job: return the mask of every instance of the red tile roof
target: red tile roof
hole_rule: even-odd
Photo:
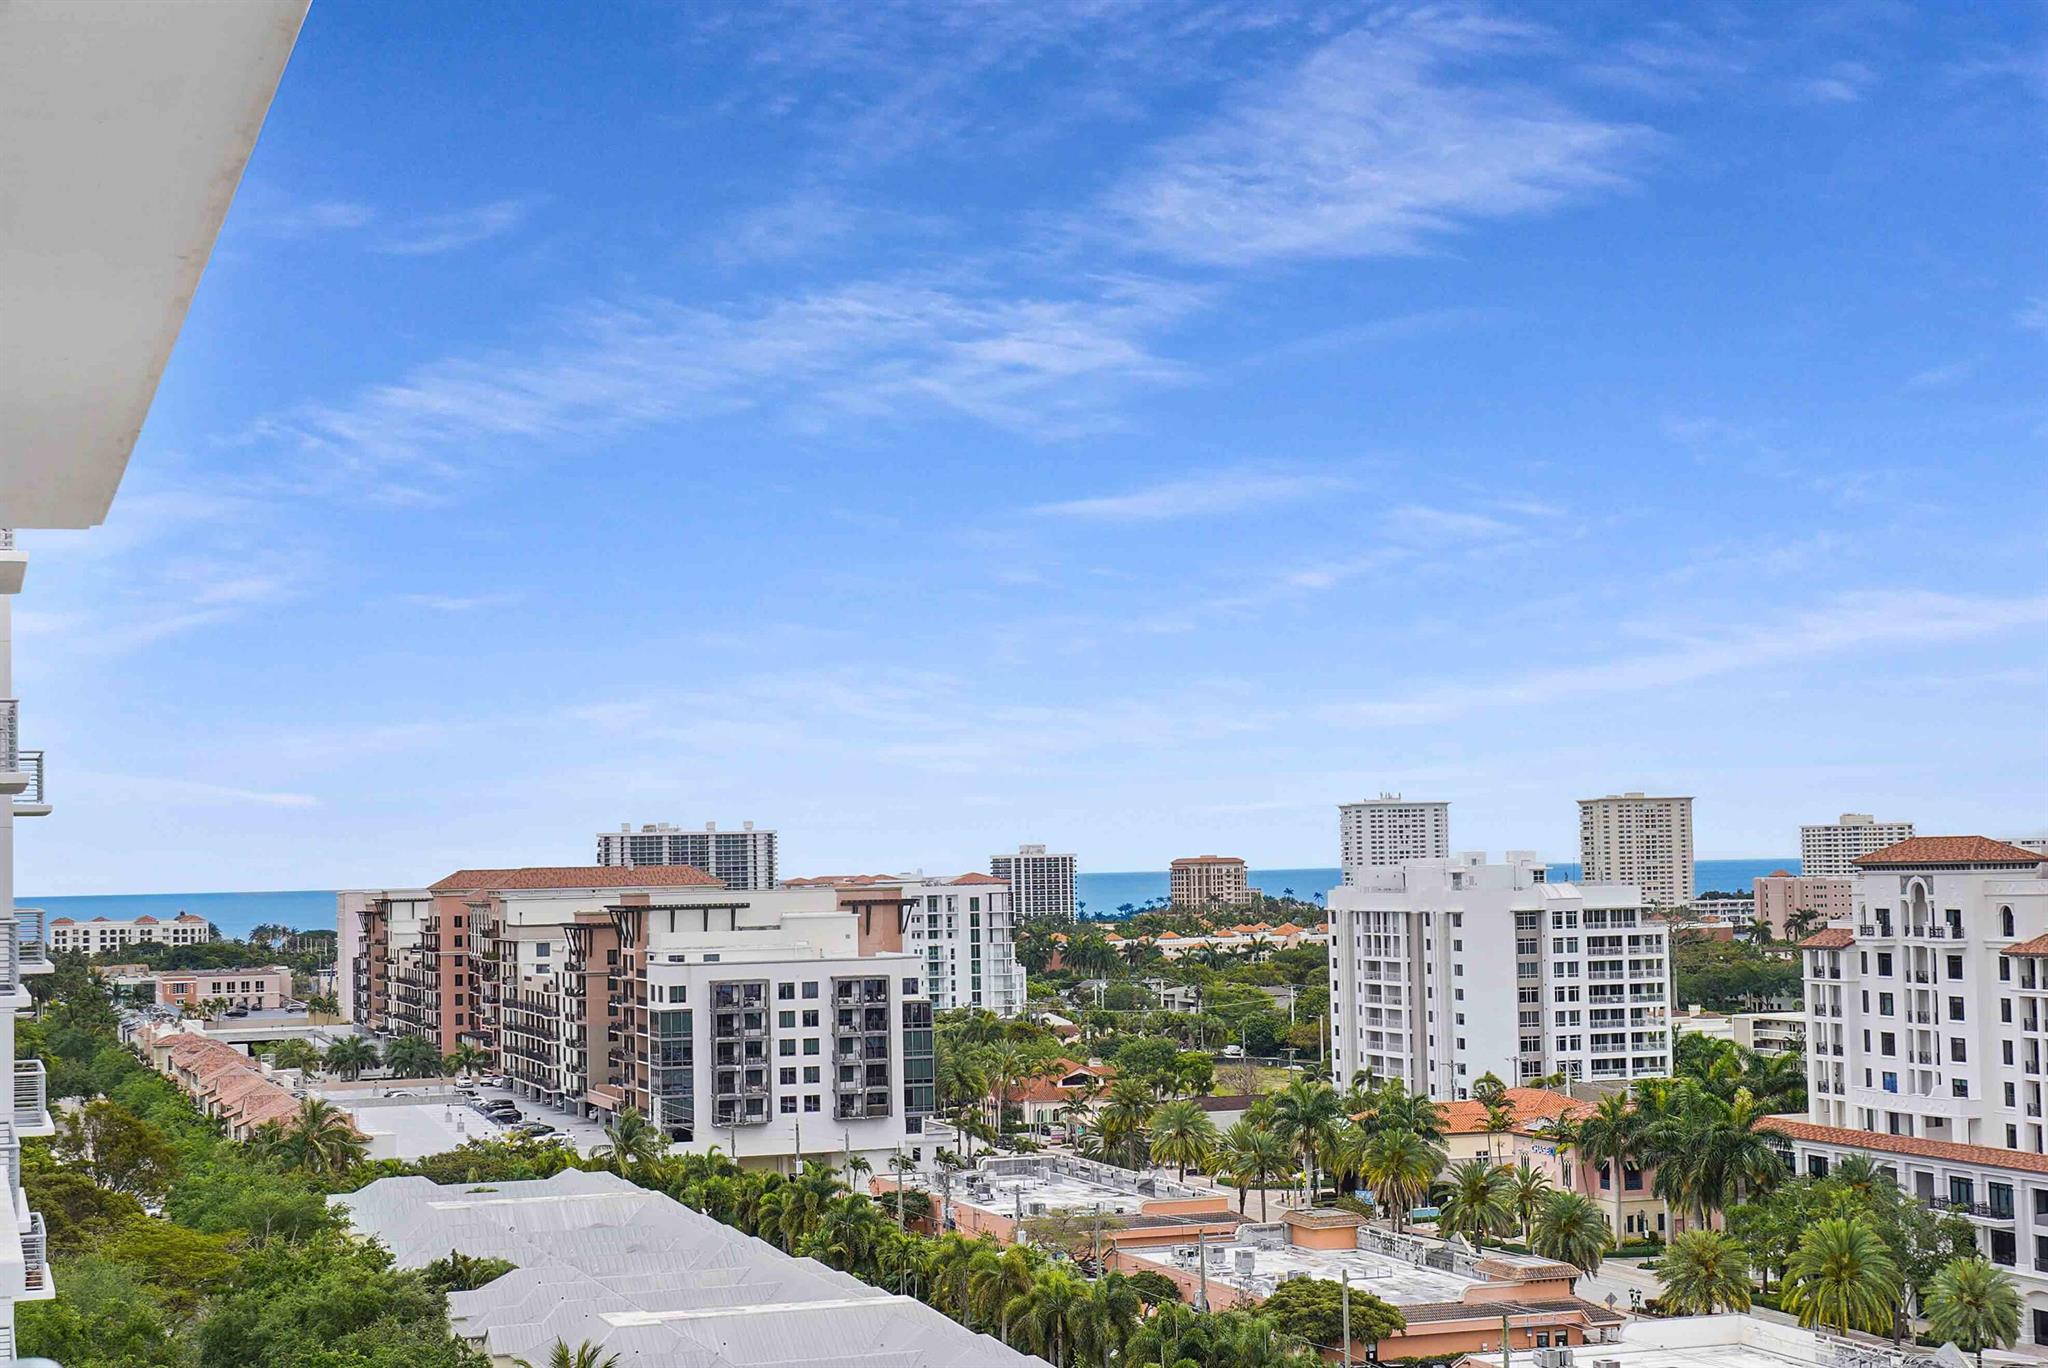
[[[1778,869],[1773,871],[1766,877],[1774,879],[1795,877],[1788,870],[1782,869]]]
[[[1589,1116],[1595,1109],[1593,1105],[1547,1089],[1512,1087],[1506,1090],[1503,1099],[1515,1117],[1515,1129],[1527,1131],[1536,1121],[1555,1121],[1564,1117]],[[1465,1135],[1484,1132],[1487,1110],[1483,1103],[1470,1100],[1437,1103],[1447,1135]]]
[[[2035,865],[2048,861],[2048,856],[2000,841],[1980,836],[1916,836],[1855,858],[1852,863],[1864,868],[1905,867],[1923,865],[1972,864]]]
[[[1831,927],[1818,932],[1799,943],[1798,949],[1843,949],[1854,943],[1854,932],[1848,927]]]
[[[2048,956],[2048,933],[2026,941],[2020,942],[2004,948],[2000,953],[2010,956]]]
[[[977,872],[971,872],[949,880],[951,884],[975,886],[988,885],[1007,886],[1007,880],[990,875]]]
[[[1886,1134],[1858,1129],[1820,1125],[1788,1117],[1769,1117],[1759,1124],[1765,1129],[1778,1131],[1793,1139],[1832,1144],[1855,1149],[1978,1164],[1989,1167],[2036,1173],[2048,1173],[2048,1155],[1992,1147]]]
[[[685,865],[648,865],[628,867],[602,866],[540,867],[459,870],[429,886],[431,892],[476,892],[481,891],[669,887],[723,887],[723,882],[697,867]]]

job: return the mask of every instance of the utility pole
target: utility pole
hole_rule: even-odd
[[[1349,1273],[1347,1269],[1342,1272],[1341,1289],[1341,1348],[1343,1368],[1352,1368],[1349,1291]]]
[[[1091,1233],[1091,1257],[1098,1271],[1101,1267],[1101,1248],[1100,1250],[1102,1205],[1098,1200],[1093,1207],[1093,1219]]]
[[[1199,1284],[1196,1309],[1206,1313],[1209,1309],[1209,1300],[1207,1292],[1206,1232],[1197,1230],[1197,1252]]]

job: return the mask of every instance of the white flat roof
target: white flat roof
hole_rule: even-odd
[[[1207,1242],[1208,1279],[1262,1297],[1270,1295],[1283,1275],[1293,1273],[1337,1281],[1348,1271],[1352,1285],[1397,1306],[1460,1301],[1466,1288],[1477,1285],[1480,1280],[1447,1271],[1417,1266],[1385,1255],[1359,1250],[1341,1251],[1308,1249],[1238,1240],[1229,1243]],[[1195,1244],[1152,1247],[1126,1247],[1122,1253],[1165,1267],[1195,1272]],[[1239,1272],[1239,1251],[1248,1251],[1252,1257],[1250,1273]]]

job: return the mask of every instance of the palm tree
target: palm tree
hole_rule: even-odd
[[[1623,1227],[1622,1207],[1625,1169],[1634,1166],[1641,1132],[1641,1120],[1626,1094],[1616,1093],[1602,1098],[1592,1114],[1579,1120],[1575,1147],[1581,1160],[1595,1170],[1605,1167],[1608,1171],[1608,1184],[1613,1200],[1612,1230],[1619,1233]]]
[[[1142,1314],[1142,1301],[1123,1273],[1111,1271],[1089,1284],[1086,1299],[1077,1314],[1077,1363],[1083,1355],[1099,1358],[1103,1368],[1111,1368],[1114,1357],[1124,1349]]]
[[[1337,1095],[1327,1083],[1298,1076],[1273,1096],[1272,1129],[1301,1156],[1305,1182],[1305,1198],[1312,1205],[1316,1189],[1317,1159],[1335,1136],[1342,1109]]]
[[[1510,1173],[1510,1200],[1522,1240],[1527,1243],[1536,1213],[1553,1189],[1553,1184],[1546,1174],[1532,1165],[1525,1156]]]
[[[450,1076],[471,1077],[488,1063],[488,1054],[472,1043],[464,1041],[460,1043],[442,1062],[443,1072]]]
[[[345,1036],[334,1041],[326,1050],[325,1061],[328,1069],[339,1077],[354,1080],[366,1069],[376,1067],[379,1061],[378,1051],[369,1041],[357,1036]]]
[[[1121,1149],[1128,1159],[1130,1168],[1141,1168],[1145,1126],[1150,1120],[1154,1104],[1150,1090],[1134,1079],[1120,1079],[1112,1087],[1097,1117],[1097,1125],[1107,1152],[1113,1154]]]
[[[1605,1219],[1591,1201],[1574,1192],[1558,1191],[1550,1195],[1539,1210],[1531,1233],[1531,1247],[1538,1254],[1569,1264],[1588,1275],[1598,1270],[1612,1237]]]
[[[1445,1171],[1440,1194],[1441,1229],[1462,1236],[1474,1246],[1507,1230],[1514,1223],[1512,1171],[1481,1158],[1476,1158]]]
[[[1067,1368],[1067,1351],[1082,1323],[1089,1293],[1085,1283],[1059,1266],[1040,1271],[1026,1291],[1012,1298],[1006,1309],[1007,1318],[1037,1354],[1049,1358],[1056,1368]]]
[[[271,1052],[270,1061],[274,1068],[307,1071],[318,1069],[322,1059],[319,1049],[304,1039],[289,1038],[280,1042]]]
[[[1011,1304],[1031,1288],[1036,1266],[1026,1246],[1014,1245],[1000,1251],[990,1243],[972,1249],[965,1271],[967,1298],[962,1308],[963,1318],[970,1309],[984,1328],[993,1323],[1001,1340],[1009,1344]]]
[[[628,1106],[605,1128],[605,1141],[591,1151],[591,1158],[614,1168],[621,1177],[628,1176],[631,1169],[648,1164],[664,1155],[668,1148],[668,1141],[637,1109]]]
[[[842,1166],[847,1174],[846,1183],[849,1189],[856,1192],[860,1190],[860,1179],[872,1172],[872,1163],[862,1155],[848,1152]]]
[[[1703,1086],[1687,1081],[1674,1090],[1667,1113],[1649,1124],[1639,1137],[1644,1158],[1657,1165],[1655,1191],[1676,1209],[1696,1212],[1702,1223],[1737,1199],[1773,1187],[1784,1174],[1785,1164],[1761,1127],[1770,1115],[1745,1088],[1737,1088],[1731,1100],[1724,1100]]]
[[[345,1114],[331,1103],[319,1098],[306,1098],[288,1124],[280,1126],[270,1141],[279,1156],[289,1165],[316,1174],[341,1173],[362,1161],[368,1145]]]
[[[1657,1274],[1664,1288],[1662,1302],[1671,1311],[1681,1315],[1708,1315],[1749,1310],[1752,1292],[1748,1253],[1741,1244],[1725,1233],[1710,1229],[1697,1229],[1676,1235],[1658,1264]]]
[[[1240,1192],[1240,1213],[1244,1211],[1245,1194],[1248,1187],[1257,1186],[1261,1193],[1261,1222],[1266,1221],[1268,1188],[1273,1179],[1289,1174],[1294,1166],[1292,1152],[1287,1142],[1270,1128],[1247,1118],[1236,1123],[1223,1135],[1218,1155],[1219,1165]]]
[[[601,1346],[587,1340],[572,1348],[563,1340],[558,1338],[551,1349],[546,1368],[619,1368],[621,1361],[617,1353],[605,1355]],[[526,1360],[518,1360],[526,1368],[533,1368]]]
[[[1897,1266],[1881,1237],[1861,1216],[1823,1218],[1807,1228],[1787,1263],[1780,1304],[1798,1316],[1800,1324],[1808,1328],[1829,1327],[1844,1335],[1854,1328],[1880,1333],[1889,1328],[1901,1283]]]
[[[1482,1127],[1488,1138],[1488,1155],[1496,1161],[1500,1159],[1499,1138],[1512,1130],[1516,1122],[1516,1114],[1512,1105],[1504,1100],[1497,1100],[1486,1104],[1486,1112]]]
[[[1980,1256],[1951,1260],[1936,1274],[1927,1287],[1926,1312],[1934,1335],[1976,1355],[1980,1364],[1984,1347],[2009,1347],[2019,1335],[2022,1305],[2012,1279]]]
[[[419,1078],[439,1075],[441,1068],[441,1056],[432,1043],[422,1037],[403,1036],[392,1041],[384,1050],[384,1064],[396,1077]]]
[[[1429,1189],[1444,1164],[1444,1154],[1415,1133],[1404,1131],[1385,1131],[1371,1138],[1364,1156],[1364,1177],[1385,1210],[1391,1211],[1397,1231],[1404,1229],[1408,1212]]]
[[[1205,1168],[1214,1152],[1218,1138],[1217,1127],[1200,1105],[1191,1099],[1166,1102],[1153,1113],[1150,1123],[1151,1144],[1150,1153],[1153,1162],[1177,1164],[1179,1178],[1184,1181],[1189,1167]]]

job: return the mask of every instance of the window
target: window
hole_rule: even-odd
[[[809,1094],[804,1097],[804,1112],[809,1113],[817,1113],[820,1109],[820,1097],[816,1094]]]
[[[819,995],[819,984],[815,981],[807,981],[802,984],[801,997],[807,1000],[816,1000]]]
[[[1891,977],[1893,956],[1890,952],[1880,951],[1877,955],[1878,968],[1877,972],[1880,977]]]
[[[777,985],[777,1000],[794,1000],[795,994],[795,984],[787,982]]]
[[[1894,994],[1887,992],[1880,992],[1878,999],[1879,1005],[1878,1010],[1881,1015],[1891,1016],[1895,1014]]]
[[[782,1029],[794,1029],[796,1025],[796,1012],[786,1010],[778,1012],[778,1027]]]
[[[2000,923],[2000,932],[2002,937],[2008,939],[2014,938],[2016,933],[2014,914],[2010,906],[2001,906],[1999,913]]]
[[[796,1041],[788,1039],[784,1039],[777,1042],[779,1056],[791,1056],[795,1054]]]
[[[789,1086],[795,1085],[797,1081],[797,1070],[793,1067],[784,1067],[779,1070],[779,1081],[782,1085]]]
[[[1966,1043],[1961,1037],[1950,1039],[1950,1058],[1952,1062],[1960,1063],[1967,1062]]]
[[[1879,1054],[1887,1056],[1896,1056],[1896,1036],[1892,1031],[1880,1032],[1879,1041]]]
[[[782,1114],[794,1114],[797,1109],[797,1101],[794,1096],[780,1098],[779,1109]]]
[[[1947,977],[1952,980],[1959,980],[1963,978],[1963,957],[1958,954],[1951,954],[1946,957]]]
[[[807,1009],[802,1012],[802,1026],[809,1029],[817,1028],[820,1023],[819,1011],[815,1009]]]
[[[806,1038],[803,1042],[803,1053],[808,1056],[816,1056],[819,1052],[819,1041],[815,1038]]]
[[[804,1067],[804,1083],[809,1084],[816,1084],[820,1082],[820,1067],[815,1065]]]
[[[1965,1020],[1964,999],[1959,996],[1949,996],[1948,1001],[1948,1017],[1950,1021],[1960,1022]]]

